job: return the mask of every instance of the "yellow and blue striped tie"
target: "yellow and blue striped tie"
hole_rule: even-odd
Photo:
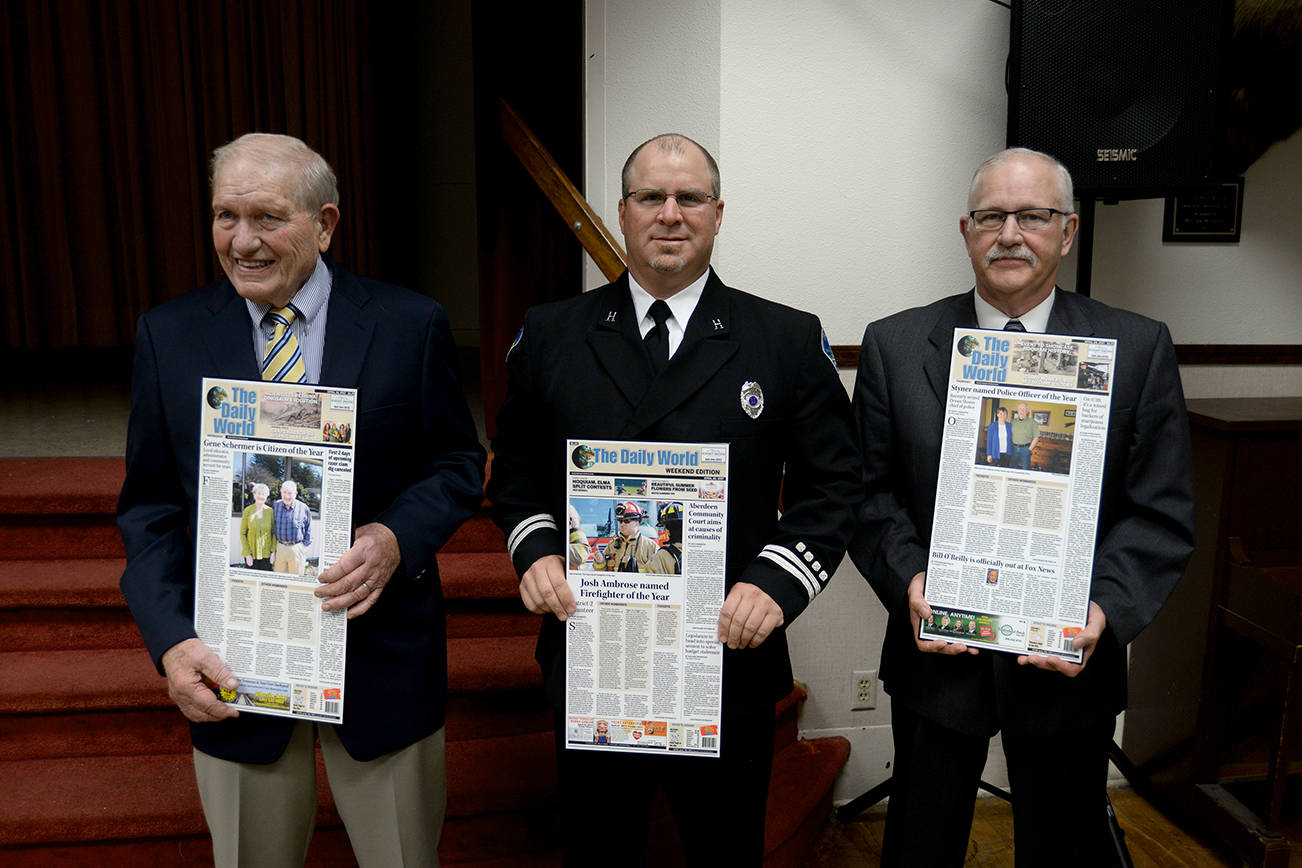
[[[261,367],[262,380],[270,381],[284,381],[302,383],[306,382],[306,370],[298,340],[294,335],[291,325],[299,312],[290,304],[283,308],[273,308],[265,315],[274,325],[273,334],[267,344]]]

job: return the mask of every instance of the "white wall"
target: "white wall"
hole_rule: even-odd
[[[619,236],[617,206],[620,195],[620,173],[627,156],[639,144],[660,132],[678,131],[699,142],[722,161],[719,150],[720,11],[715,0],[657,0],[653,2],[589,0],[585,18],[585,108],[586,118],[584,195],[613,233]],[[585,284],[589,289],[607,282],[585,257]],[[727,242],[721,237],[715,251],[721,251]]]
[[[1276,145],[1245,172],[1245,197],[1241,241],[1237,244],[1164,244],[1161,240],[1163,201],[1159,199],[1129,201],[1098,207],[1097,215],[1092,295],[1100,300],[1166,321],[1176,344],[1297,344],[1302,330],[1302,221],[1297,219],[1297,200],[1302,191],[1302,135]],[[1295,366],[1191,366],[1181,369],[1187,397],[1302,395],[1302,368]]]
[[[867,321],[970,287],[972,278],[957,229],[972,169],[1005,141],[1006,101],[1003,83],[1009,11],[989,2],[843,0],[589,0],[587,11],[587,195],[612,230],[617,228],[618,173],[630,149],[656,133],[673,130],[695,137],[719,159],[727,210],[713,261],[725,282],[820,314],[832,344],[858,344]],[[1302,259],[1302,222],[1291,218],[1291,205],[1302,187],[1302,138],[1297,137],[1269,152],[1247,175],[1243,242],[1238,246],[1161,244],[1161,200],[1098,207],[1092,295],[1169,322],[1176,343],[1296,343],[1302,326],[1297,277]],[[834,796],[847,799],[889,775],[890,743],[885,696],[875,712],[848,712],[850,672],[877,666],[886,615],[866,583],[847,561],[828,589],[790,629],[795,673],[811,690],[800,722],[806,735],[839,734],[850,737],[855,750]],[[1190,396],[1302,394],[1302,368],[1184,370]],[[1006,780],[996,747],[986,778],[996,784]],[[1066,288],[1074,286],[1074,256],[1059,277]],[[588,286],[605,282],[590,268]]]
[[[909,4],[850,2],[725,2],[723,8],[721,139],[729,247],[716,259],[720,272],[733,284],[819,313],[833,344],[859,344],[865,322],[970,286],[970,276],[959,240],[958,224],[972,167],[1002,143],[1006,109],[1000,88],[1007,38],[1007,12],[992,4],[923,0]]]
[[[1297,344],[1302,325],[1302,220],[1298,219],[1298,197],[1302,190],[1302,136],[1275,146],[1247,171],[1241,242],[1237,244],[1162,244],[1163,201],[1159,199],[1129,201],[1098,208],[1093,295],[1100,300],[1167,321],[1176,343],[1238,343]]]

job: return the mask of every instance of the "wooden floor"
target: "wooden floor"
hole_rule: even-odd
[[[1129,789],[1109,790],[1135,868],[1223,868],[1240,864],[1229,850],[1216,850],[1184,833]],[[801,868],[875,868],[879,866],[885,814],[885,804],[879,804],[846,824],[831,819],[822,837],[809,857],[801,864]],[[997,797],[978,799],[965,868],[1013,868],[1014,862],[1011,806]],[[1302,864],[1295,852],[1293,864]]]

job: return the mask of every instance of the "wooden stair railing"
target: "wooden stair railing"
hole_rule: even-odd
[[[500,100],[500,116],[503,138],[531,177],[572,231],[588,254],[609,281],[614,281],[626,268],[625,254],[620,244],[545,148],[515,111],[504,100]]]

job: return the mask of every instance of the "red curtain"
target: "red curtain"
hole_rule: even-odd
[[[216,278],[220,273],[210,244],[207,162],[213,148],[248,131],[282,132],[298,136],[325,156],[339,174],[343,219],[332,250],[351,269],[366,273],[377,256],[371,224],[375,210],[369,163],[371,36],[364,4],[335,0],[290,2],[145,0],[7,0],[0,4],[0,310],[0,340],[9,348],[112,347],[131,343],[137,316],[156,304]]]

